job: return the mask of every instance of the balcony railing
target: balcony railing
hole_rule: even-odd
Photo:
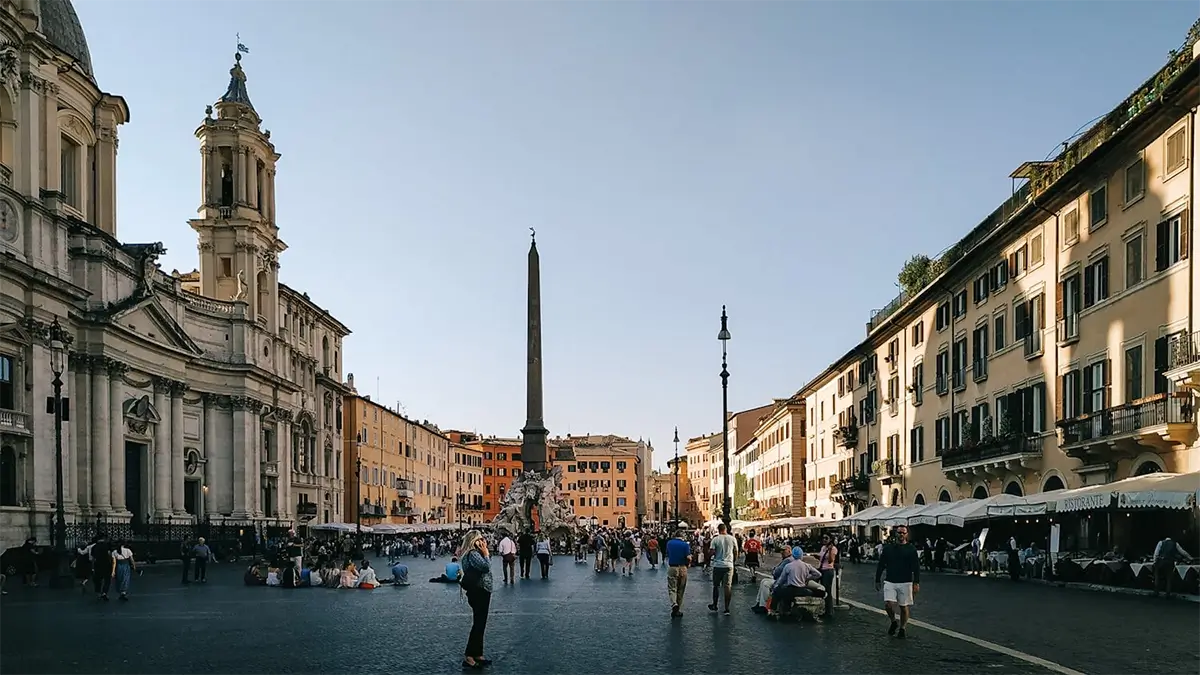
[[[869,491],[869,477],[865,474],[859,474],[839,480],[835,483],[832,492],[835,494],[864,493]]]
[[[976,358],[972,364],[972,373],[973,381],[978,383],[987,379],[988,375],[988,360],[985,358]]]
[[[316,517],[318,510],[318,505],[314,502],[299,502],[296,507],[297,516],[305,516]]]
[[[1063,446],[1072,446],[1106,438],[1131,434],[1151,427],[1175,424],[1195,424],[1194,397],[1186,392],[1159,394],[1143,399],[1060,422],[1058,426],[1063,429]]]
[[[942,468],[947,469],[1007,457],[1023,455],[1041,455],[1041,440],[1037,436],[1011,435],[987,438],[950,448],[942,454]]]
[[[1080,318],[1078,313],[1066,314],[1063,319],[1057,321],[1057,342],[1063,344],[1078,340],[1079,336]]]
[[[851,425],[838,427],[834,433],[837,443],[842,447],[851,448],[856,446],[858,442],[858,428],[856,423]]]
[[[1189,366],[1200,363],[1200,332],[1188,333],[1177,333],[1172,336],[1168,344],[1168,371]]]
[[[385,508],[381,505],[366,503],[362,503],[359,508],[359,515],[366,517],[382,517],[385,513]]]
[[[1025,336],[1024,341],[1024,356],[1029,359],[1042,355],[1043,350],[1042,343],[1042,333],[1040,329],[1034,329],[1031,333]]]
[[[411,507],[393,506],[390,511],[391,516],[405,517],[417,515],[417,510]]]
[[[26,413],[13,410],[6,410],[0,409],[0,430],[9,432],[30,433],[29,417]]]
[[[888,458],[883,458],[875,461],[872,465],[872,475],[882,478],[890,478],[896,476],[899,470],[899,465],[895,460]]]

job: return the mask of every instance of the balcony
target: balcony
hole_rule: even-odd
[[[1172,335],[1168,343],[1168,356],[1167,369],[1164,374],[1168,379],[1193,391],[1200,391],[1200,332],[1190,333],[1179,333]]]
[[[1023,339],[1024,345],[1023,353],[1026,359],[1031,359],[1039,357],[1043,355],[1042,336],[1041,329],[1036,329]]]
[[[417,510],[411,507],[399,506],[393,506],[390,510],[390,515],[397,517],[411,517],[417,515]]]
[[[415,491],[410,488],[398,488],[397,491],[397,495],[399,499],[413,499],[415,495]]]
[[[308,520],[316,517],[318,510],[318,505],[314,502],[301,502],[296,505],[296,512],[299,519],[304,520]]]
[[[1042,459],[1042,439],[1038,436],[1029,436],[1021,434],[1005,434],[1000,436],[982,438],[978,441],[970,441],[959,446],[951,447],[943,454],[941,463],[943,472],[949,477],[956,480],[970,480],[977,476],[997,475],[1004,471],[1012,471],[1033,466]]]
[[[29,420],[29,415],[25,413],[13,410],[8,410],[0,409],[0,431],[25,435],[31,434],[31,430]]]
[[[986,380],[988,376],[988,360],[985,358],[976,358],[972,364],[972,377],[974,382],[978,383]]]
[[[277,461],[261,461],[261,472],[262,476],[275,477],[279,476],[279,466]]]
[[[1057,322],[1056,338],[1059,345],[1065,345],[1077,341],[1079,338],[1080,318],[1078,313],[1064,315],[1066,316]]]
[[[865,505],[868,497],[869,489],[869,477],[864,473],[838,480],[832,487],[831,494],[833,501],[843,504]]]
[[[358,511],[361,517],[368,518],[383,517],[385,514],[385,509],[382,505],[365,502],[361,504],[360,503]]]
[[[899,465],[895,460],[888,458],[884,458],[875,461],[872,465],[872,475],[880,480],[881,485],[890,485],[898,479],[900,470]]]
[[[1197,439],[1194,398],[1190,391],[1160,394],[1060,422],[1062,433],[1062,448],[1069,456],[1083,460],[1087,464],[1109,461],[1121,456],[1134,456],[1148,449],[1160,452],[1172,451],[1178,445],[1189,445]]]
[[[852,448],[857,446],[858,442],[858,428],[856,423],[852,423],[846,426],[841,426],[836,429],[833,434],[837,445],[846,448]]]

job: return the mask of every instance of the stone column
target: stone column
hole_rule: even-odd
[[[263,198],[264,204],[262,210],[263,214],[267,221],[273,223],[275,219],[275,204],[274,197],[275,171],[272,169],[268,169],[264,172],[265,184],[263,191]]]
[[[71,368],[74,378],[72,409],[72,417],[75,421],[72,425],[72,438],[75,457],[73,491],[77,505],[83,509],[87,508],[91,502],[90,475],[90,431],[89,427],[90,413],[88,402],[91,390],[91,358],[84,354],[71,354]]]
[[[244,397],[231,397],[232,411],[232,491],[233,495],[232,504],[232,516],[236,518],[247,518],[250,514],[247,499],[247,463],[246,456],[248,452],[247,441],[247,427],[251,426],[251,419],[254,415],[248,411],[251,401]]]
[[[111,501],[112,509],[115,514],[126,515],[125,490],[126,485],[123,406],[124,400],[123,393],[122,376],[129,368],[124,364],[110,360],[108,364],[109,406],[109,414],[110,478]]]
[[[248,202],[252,208],[259,208],[258,191],[257,159],[254,153],[251,151],[247,153],[247,184]]]
[[[153,466],[153,513],[156,518],[165,518],[171,516],[171,473],[170,458],[171,420],[167,397],[170,390],[171,382],[165,378],[154,379],[154,405],[160,417],[160,421],[155,425],[154,434]]]
[[[240,146],[234,148],[236,165],[235,170],[234,182],[235,190],[235,203],[240,204],[246,204],[246,161],[247,157],[246,152],[247,148]]]
[[[94,210],[98,227],[107,233],[116,235],[116,169],[117,139],[115,126],[101,126],[98,130],[98,139],[95,150],[96,172],[96,202]]]
[[[215,395],[206,393],[201,394],[203,427],[202,431],[201,448],[205,461],[204,468],[204,481],[202,488],[207,487],[207,493],[202,489],[203,507],[201,511],[201,517],[215,513],[217,504],[215,492],[216,478],[215,471],[217,467],[215,458],[216,446],[216,406]]]
[[[252,512],[255,517],[260,517],[264,515],[262,487],[262,451],[263,447],[261,414],[259,408],[255,405],[248,436],[249,443],[247,457],[247,471],[251,479],[248,483],[249,499],[248,503],[252,505]]]
[[[292,518],[291,485],[291,474],[292,466],[291,457],[292,433],[290,411],[279,411],[276,442],[278,462],[278,492],[281,518],[287,519]]]
[[[111,465],[110,460],[110,439],[109,424],[124,424],[122,419],[109,420],[109,387],[108,374],[103,357],[96,357],[92,362],[90,413],[91,469],[91,506],[95,512],[110,511],[111,504],[109,474]]]
[[[184,492],[185,484],[183,400],[183,395],[187,388],[186,384],[181,382],[173,382],[171,388],[170,416],[171,420],[170,471],[171,481],[170,486],[171,502],[173,510],[176,515],[186,515]]]

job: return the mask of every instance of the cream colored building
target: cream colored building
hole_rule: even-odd
[[[754,430],[753,435],[738,451],[738,470],[746,479],[750,495],[748,508],[737,516],[742,519],[757,519],[805,515],[805,486],[804,477],[806,453],[805,437],[806,423],[803,396],[776,400]]]
[[[729,449],[730,460],[729,491],[733,493],[737,466],[734,461],[738,449],[742,447],[754,437],[754,433],[765,417],[771,413],[773,403],[743,411],[730,413],[728,424]],[[721,518],[724,506],[724,477],[725,457],[722,434],[719,432],[712,437],[708,454],[709,472],[709,507],[713,518]]]
[[[63,424],[64,500],[69,519],[188,521],[205,516],[253,521],[338,520],[341,512],[340,368],[342,340],[350,331],[308,297],[279,283],[280,255],[285,249],[276,218],[275,171],[279,156],[247,94],[245,71],[235,62],[227,90],[194,132],[201,150],[199,214],[191,223],[198,233],[200,271],[191,279],[163,274],[155,261],[165,251],[159,243],[128,244],[116,238],[117,129],[130,119],[128,104],[119,96],[105,93],[95,79],[84,33],[68,0],[21,0],[0,4],[0,259],[0,485],[0,550],[32,533],[47,542],[56,482],[54,418],[44,412],[52,381],[46,340],[48,327],[56,320],[73,336],[62,394],[69,399],[69,421]]]
[[[689,491],[686,496],[695,506],[701,518],[700,522],[709,521],[713,516],[713,512],[710,499],[711,479],[711,447],[714,442],[719,442],[719,434],[689,438],[685,446],[689,484]],[[699,521],[691,525],[700,525]]]
[[[912,289],[870,317],[867,337],[804,388],[809,424],[807,483],[810,515],[841,517],[870,504],[917,504],[1007,493],[1023,494],[1109,482],[1148,471],[1200,471],[1195,413],[1195,382],[1200,381],[1195,256],[1191,255],[1194,230],[1196,137],[1194,123],[1200,77],[1195,31],[1186,45],[1150,80],[1053,160],[1023,164],[1012,176],[1024,182],[1016,194],[936,261],[931,273],[907,275]]]
[[[484,508],[483,450],[453,441],[453,435],[448,433],[452,439],[451,447],[452,457],[451,470],[453,474],[451,486],[454,491],[454,500],[452,504],[451,521],[469,526],[483,522]]]

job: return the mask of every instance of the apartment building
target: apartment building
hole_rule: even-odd
[[[478,514],[482,522],[491,522],[499,513],[503,499],[515,479],[523,469],[520,438],[485,437],[473,432],[451,431],[447,435],[456,442],[480,453],[482,464],[482,478],[483,510]],[[548,439],[548,467],[573,460],[570,441],[560,438]]]
[[[1194,112],[1199,94],[1200,50],[1193,34],[1184,48],[1132,95],[1052,160],[1023,163],[1011,176],[1022,184],[1007,201],[937,259],[913,258],[899,275],[904,293],[870,317],[866,338],[803,388],[808,424],[808,515],[840,518],[870,505],[917,504],[1007,493],[1017,495],[1103,483],[1146,472],[1200,470],[1194,409],[1200,357],[1192,316],[1197,316],[1196,270],[1190,254],[1196,189]]]
[[[652,470],[649,475],[648,488],[649,502],[647,506],[647,518],[645,522],[657,524],[667,524],[675,519],[676,506],[675,497],[676,476],[672,472],[662,473]],[[680,485],[682,489],[683,477],[680,475]]]
[[[618,444],[601,440],[573,439],[574,462],[564,463],[563,485],[564,494],[580,522],[609,527],[633,527],[637,522],[639,490],[637,480],[640,459],[637,451],[621,448]]]
[[[738,449],[749,443],[763,419],[772,411],[773,403],[729,414],[728,431],[731,460],[729,480],[729,488],[731,492],[735,487],[737,468],[733,461]],[[724,469],[725,465],[723,439],[720,432],[712,437],[708,454],[709,469],[709,505],[713,518],[719,518],[723,512],[724,498]]]
[[[455,433],[446,432],[451,439],[452,467],[452,487],[454,495],[450,517],[451,521],[469,526],[480,524],[483,520],[485,510],[484,505],[483,456],[482,450],[461,443],[461,436],[455,441]]]
[[[711,434],[688,439],[685,448],[685,464],[689,483],[687,491],[681,495],[694,504],[699,516],[698,522],[692,524],[697,525],[713,518],[713,512],[710,499],[711,446],[715,439],[719,443],[720,434]]]
[[[737,517],[743,519],[761,519],[805,515],[805,484],[804,477],[806,453],[805,434],[807,421],[804,412],[805,401],[801,395],[785,399],[779,399],[774,402],[769,413],[762,417],[752,436],[738,451],[738,470],[749,493],[745,499],[735,493],[735,502],[747,501],[745,508],[739,508]]]

